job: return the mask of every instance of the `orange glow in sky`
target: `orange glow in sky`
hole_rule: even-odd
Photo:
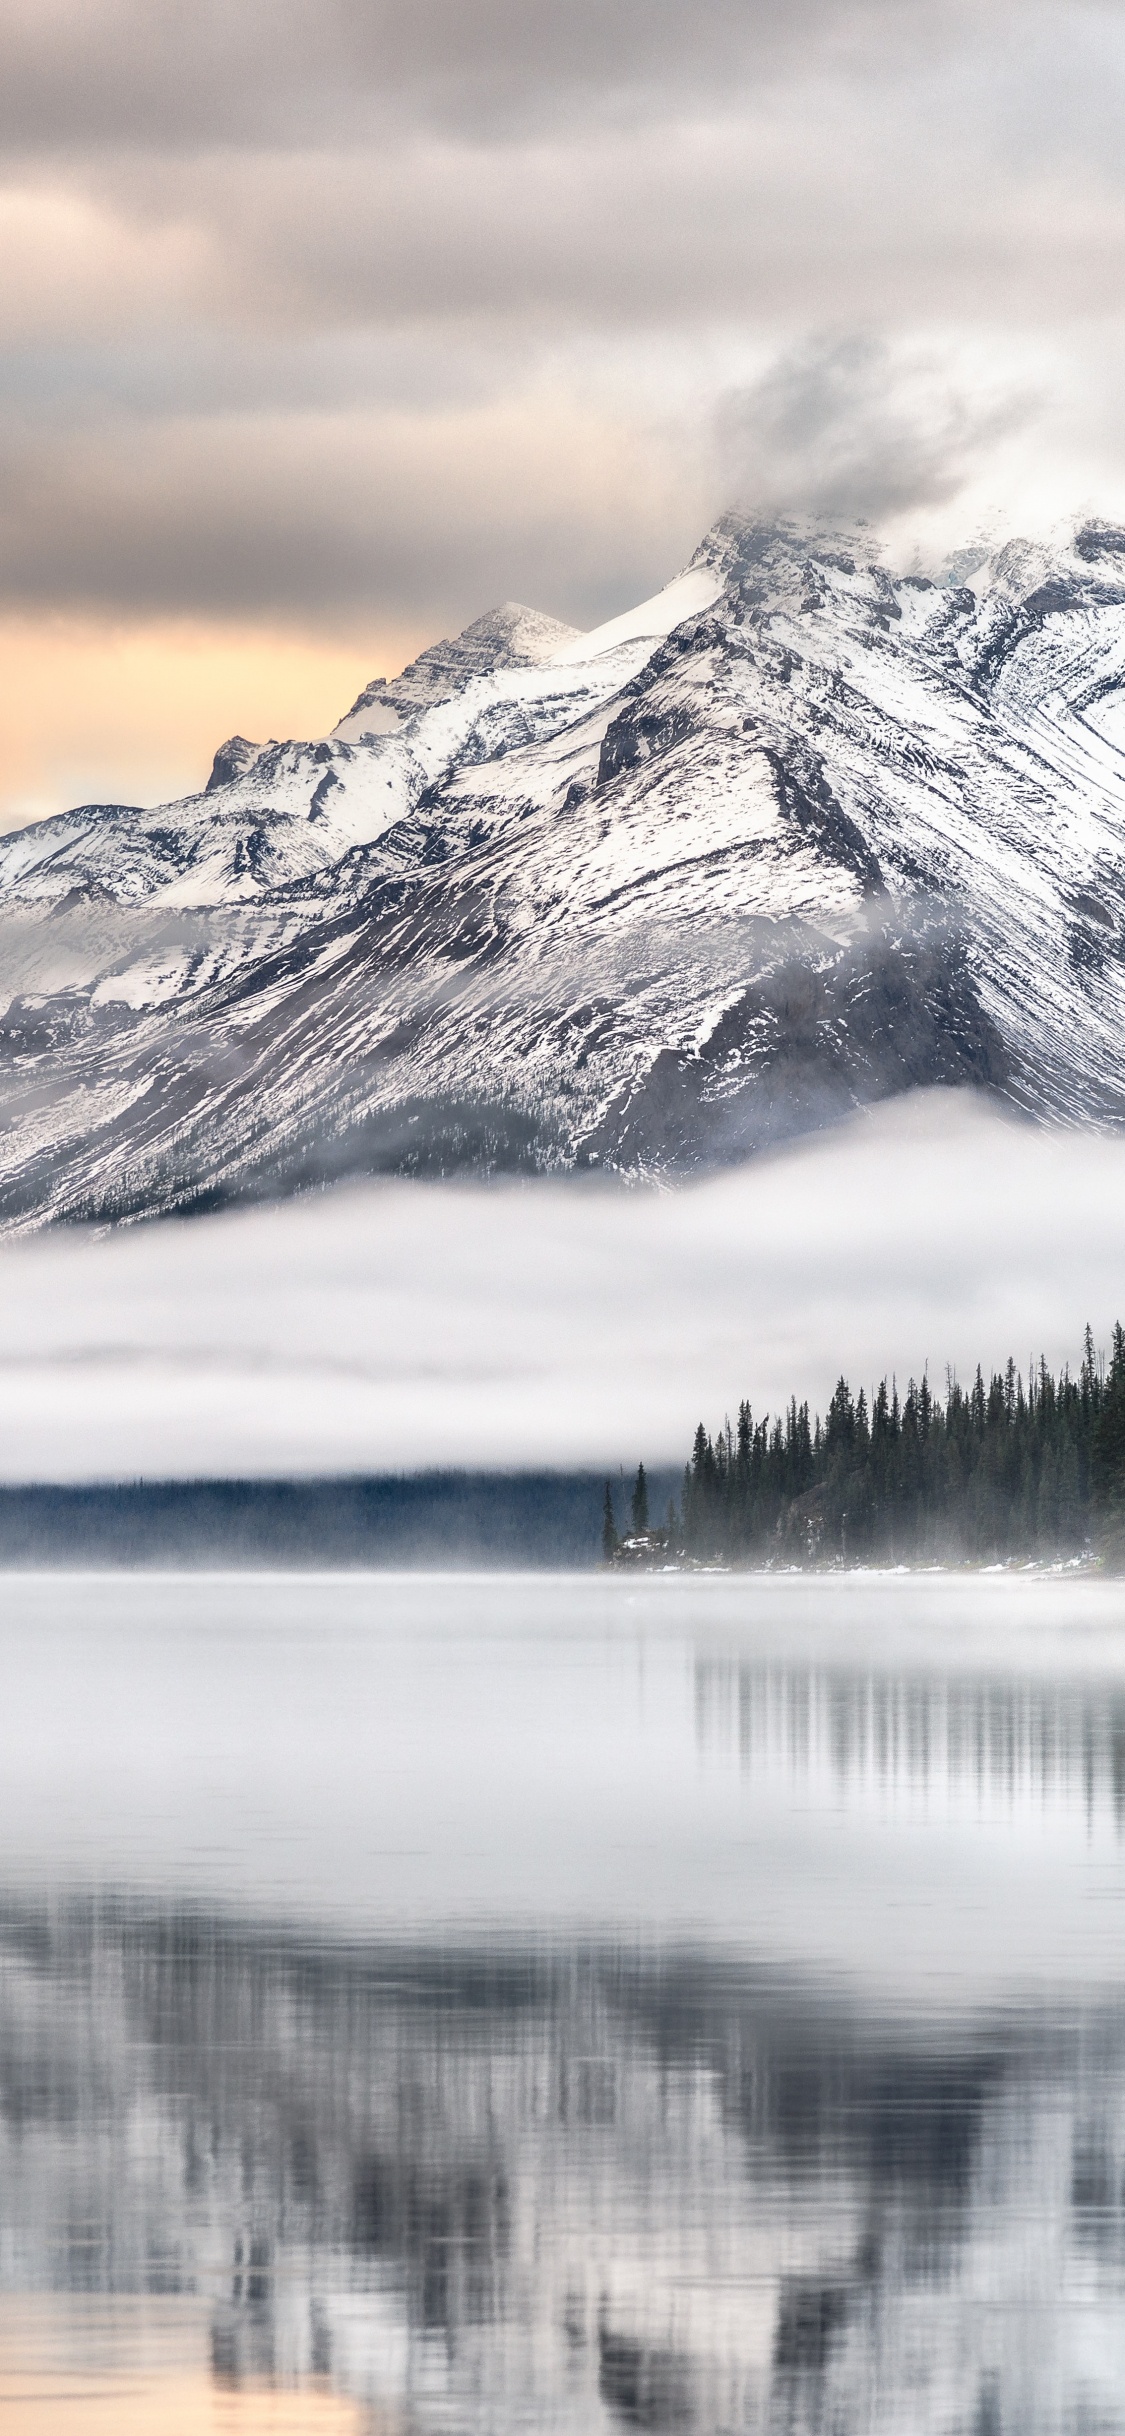
[[[4,669],[3,716],[0,720],[0,828],[7,829],[90,800],[160,804],[204,785],[216,747],[234,732],[256,739],[320,736],[340,718],[372,674],[396,672],[431,635],[406,633],[336,641],[253,627],[167,621],[111,625],[87,619],[0,618],[0,665]]]

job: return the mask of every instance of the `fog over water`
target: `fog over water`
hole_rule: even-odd
[[[965,2009],[1015,1982],[1040,1988],[1066,1981],[1125,1988],[1125,1593],[1113,1582],[1002,1577],[655,1578],[559,1576],[183,1576],[10,1576],[0,1646],[7,1689],[0,1729],[0,1844],[8,1887],[136,1890],[335,1935],[511,1940],[623,1934],[759,1954],[875,1992],[884,2004]]]
[[[73,1231],[7,1246],[0,1255],[0,1478],[12,1480],[636,1463],[681,1460],[700,1416],[713,1428],[748,1393],[758,1416],[795,1392],[823,1408],[841,1370],[857,1389],[887,1372],[970,1375],[975,1363],[1077,1360],[1087,1317],[1102,1345],[1125,1302],[1125,1140],[1027,1126],[964,1094],[930,1093],[888,1105],[777,1156],[669,1193],[583,1181],[505,1185],[385,1183],[351,1187],[275,1208],[123,1230],[97,1240]]]

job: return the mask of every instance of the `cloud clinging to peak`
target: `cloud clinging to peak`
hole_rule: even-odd
[[[590,0],[316,0],[8,0],[0,30],[0,613],[36,617],[267,619],[314,635],[443,631],[507,593],[589,623],[664,579],[730,495],[960,530],[996,507],[1027,523],[1081,504],[1124,513],[1125,245],[1125,20],[1112,0],[1002,0],[987,10],[959,0]]]
[[[955,498],[995,442],[1016,433],[1034,417],[1037,400],[1013,381],[997,394],[973,394],[952,382],[940,359],[898,359],[890,344],[865,333],[806,340],[779,355],[759,380],[720,399],[717,414],[719,453],[732,495],[779,513],[800,510],[846,522],[867,520],[878,528],[914,510],[933,508]]]

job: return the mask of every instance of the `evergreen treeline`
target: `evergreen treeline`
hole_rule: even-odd
[[[883,1380],[870,1401],[840,1378],[824,1420],[793,1399],[784,1415],[755,1420],[748,1402],[712,1438],[700,1423],[684,1479],[682,1512],[672,1538],[688,1555],[706,1559],[812,1561],[972,1559],[1074,1554],[1125,1526],[1125,1332],[1117,1325],[1108,1364],[1097,1353],[1088,1327],[1077,1377],[1066,1368],[1055,1378],[1042,1359],[1025,1384],[1013,1361],[986,1381],[979,1366],[969,1389],[948,1377],[944,1399],[912,1379],[901,1399],[895,1383]]]

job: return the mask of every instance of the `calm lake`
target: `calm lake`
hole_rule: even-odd
[[[833,2436],[1125,2431],[1125,1587],[1076,1577],[101,1576],[4,1576],[0,1589],[0,2400],[6,2436],[192,2436],[661,2431],[831,2431]]]

